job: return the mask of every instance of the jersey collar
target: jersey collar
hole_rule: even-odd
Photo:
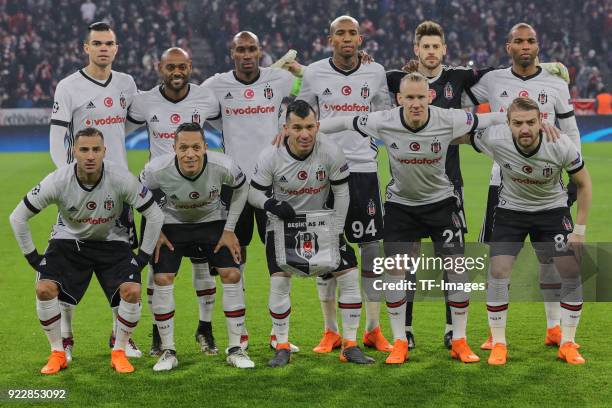
[[[175,161],[174,161],[176,169],[180,176],[192,182],[197,180],[203,173],[206,168],[207,164],[207,154],[204,154],[202,170],[197,175],[193,177],[189,177],[183,174],[180,169],[178,163],[178,159],[175,154]]]
[[[74,174],[78,184],[84,191],[88,192],[92,192],[100,183],[104,175],[104,162],[102,165],[101,176],[91,188],[86,187],[81,181],[78,177],[77,172],[77,163],[75,163],[74,166]]]
[[[513,143],[518,153],[522,156],[526,158],[529,158],[535,155],[539,150],[541,146],[543,138],[544,137],[541,131],[540,132],[539,137],[539,141],[537,146],[532,152],[528,153],[526,153],[522,150],[520,148],[517,144],[516,141],[512,135],[512,139]]]
[[[188,89],[186,94],[181,98],[177,100],[173,100],[169,98],[168,97],[164,92],[165,87],[164,86],[163,84],[160,85],[158,89],[163,98],[172,103],[176,104],[186,99],[189,94],[190,90],[190,85],[192,85],[188,83]]]
[[[85,79],[86,79],[99,86],[103,87],[107,87],[110,83],[112,79],[112,71],[110,74],[107,80],[103,83],[100,82],[87,75],[83,69],[80,69],[79,71]]]
[[[314,150],[315,146],[313,145],[313,149],[303,158],[301,158],[293,154],[290,149],[288,145],[288,138],[287,136],[284,140],[284,144],[288,154],[294,159],[298,161],[304,161],[309,158],[312,154]],[[315,141],[315,145],[316,145],[316,139]]]
[[[536,74],[535,72],[534,74],[527,76],[522,76],[514,72],[512,68],[510,68],[511,73],[516,77],[522,80],[522,81],[526,81],[536,77],[542,72],[542,68],[539,66],[537,66]]]
[[[244,85],[250,85],[258,81],[261,75],[261,70],[260,68],[256,76],[253,80],[249,81],[244,81],[238,78],[236,74],[235,70],[232,70],[232,73],[236,81],[237,81]]]
[[[361,65],[361,61],[359,57],[357,60],[357,65],[352,69],[348,71],[343,70],[338,67],[333,63],[333,59],[330,57],[328,61],[329,61],[330,66],[336,71],[346,76],[348,76],[355,72],[359,69]]]
[[[407,130],[413,133],[417,133],[426,128],[430,120],[431,116],[431,112],[429,108],[428,106],[428,117],[425,123],[421,126],[417,128],[413,128],[408,125],[405,121],[403,113],[404,113],[404,107],[402,106],[399,111],[401,123]]]

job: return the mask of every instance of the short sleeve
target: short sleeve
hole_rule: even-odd
[[[571,98],[569,92],[568,86],[563,82],[559,87],[559,97],[555,101],[555,112],[557,119],[566,119],[574,116],[574,111],[573,106],[571,103]]]
[[[378,111],[380,112],[364,113],[353,118],[353,129],[358,132],[364,137],[368,137],[379,138],[379,124],[381,121],[384,112],[389,112],[387,111]]]
[[[159,189],[160,187],[159,181],[157,179],[153,170],[150,162],[145,165],[145,167],[141,172],[139,178],[140,182],[146,187],[151,190]]]
[[[56,88],[54,96],[54,101],[51,116],[51,124],[64,127],[68,127],[72,119],[72,114],[71,97],[63,82],[60,82]]]
[[[452,117],[453,129],[453,139],[474,131],[477,127],[478,123],[478,118],[476,114],[459,109],[450,109]]]
[[[23,200],[27,208],[34,213],[38,213],[39,212],[51,204],[56,203],[61,193],[57,189],[53,180],[55,172],[49,175],[27,193]]]
[[[562,135],[562,138],[564,138],[565,152],[563,162],[563,167],[567,172],[568,174],[572,174],[576,173],[581,170],[584,166],[584,162],[582,157],[580,153],[574,145],[566,135]]]
[[[151,190],[139,182],[137,178],[130,173],[125,172],[126,176],[122,183],[124,187],[123,197],[125,202],[137,209],[141,213],[147,210],[155,202]]]
[[[493,158],[492,140],[491,137],[492,133],[491,128],[487,128],[478,130],[470,135],[470,141],[472,146],[477,152],[482,153],[492,158]]]
[[[350,174],[349,170],[349,166],[346,158],[341,149],[337,148],[330,157],[331,157],[332,163],[329,180],[332,185],[336,185],[341,184],[347,182]]]
[[[253,174],[251,178],[251,184],[252,186],[261,190],[267,190],[273,183],[274,154],[277,147],[269,147],[261,153],[255,166]]]
[[[144,108],[144,98],[145,94],[134,94],[132,102],[128,109],[127,119],[132,122],[138,124],[143,124],[146,122],[146,118]]]
[[[487,74],[482,75],[476,83],[470,87],[465,87],[465,93],[469,98],[463,98],[462,103],[463,106],[474,106],[483,103],[488,102],[488,96],[489,82],[491,75],[487,73]]]
[[[223,183],[233,189],[240,188],[244,184],[246,180],[246,176],[237,164],[232,160],[231,160],[224,178]]]

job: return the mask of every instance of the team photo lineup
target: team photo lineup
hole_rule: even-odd
[[[203,357],[222,355],[229,366],[239,369],[295,365],[294,355],[336,353],[340,363],[410,365],[412,355],[419,353],[412,322],[415,299],[418,266],[409,262],[378,270],[377,260],[419,255],[430,240],[436,257],[450,262],[465,257],[467,228],[459,144],[493,160],[488,190],[486,213],[466,215],[483,221],[478,240],[489,248],[485,292],[489,332],[468,340],[470,297],[470,274],[458,268],[443,268],[443,281],[450,283],[437,319],[445,325],[437,340],[457,364],[512,365],[512,348],[506,341],[511,273],[520,251],[534,251],[539,265],[531,277],[541,293],[546,329],[536,337],[556,351],[545,356],[572,365],[585,365],[589,342],[575,342],[584,301],[580,267],[593,191],[570,95],[568,71],[562,62],[540,60],[538,27],[517,20],[509,24],[505,42],[497,44],[512,64],[505,68],[448,66],[443,60],[448,50],[443,26],[427,19],[414,28],[413,59],[402,67],[384,67],[362,49],[363,36],[359,20],[341,14],[319,29],[327,34],[331,55],[305,66],[300,63],[300,50],[291,50],[267,68],[261,65],[263,49],[257,32],[235,31],[228,50],[234,67],[197,83],[191,81],[193,65],[189,50],[169,44],[158,60],[159,84],[151,89],[138,89],[130,73],[111,69],[124,50],[113,26],[105,21],[89,23],[82,46],[89,63],[56,84],[50,120],[50,156],[57,170],[40,175],[37,186],[14,186],[25,195],[10,214],[10,225],[20,249],[35,274],[36,314],[52,351],[39,373],[57,374],[89,355],[73,334],[72,319],[79,319],[80,305],[94,274],[111,308],[108,318],[110,365],[118,374],[147,369],[135,359],[154,358],[153,372],[181,370],[180,353],[175,341],[175,282],[182,264],[189,264],[198,307],[194,338]],[[291,316],[301,305],[292,303],[292,276],[303,276],[316,288],[324,325],[318,345],[292,341]],[[262,241],[269,281],[267,311],[248,307],[250,259],[255,256],[251,241]],[[149,157],[137,175],[129,171],[125,136],[143,127],[148,134]],[[36,248],[28,221],[42,211],[58,213],[46,249]],[[390,183],[381,186],[377,158],[382,145],[387,150]],[[250,358],[248,347],[261,342],[271,347],[266,361]],[[222,133],[222,152],[209,149],[206,138],[210,127]],[[269,316],[267,332],[248,331],[250,316]],[[226,326],[223,342],[215,340],[222,328],[212,323],[214,308],[222,308]],[[137,344],[132,337],[136,330],[151,332],[151,345]],[[145,307],[153,319],[142,316]]]

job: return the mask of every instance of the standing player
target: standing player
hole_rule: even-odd
[[[74,162],[73,149],[75,135],[79,130],[93,126],[102,130],[105,135],[104,142],[108,152],[107,159],[128,170],[125,142],[125,130],[127,111],[133,95],[138,91],[133,78],[129,75],[111,70],[118,49],[118,45],[115,33],[107,23],[99,22],[90,25],[84,43],[84,50],[89,58],[89,64],[84,68],[61,80],[56,87],[51,117],[50,136],[50,153],[55,164],[58,168]],[[72,360],[72,351],[74,344],[72,325],[73,313],[75,306],[69,303],[61,302],[62,310],[62,336],[68,361]],[[131,209],[127,206],[119,221],[130,228],[130,240],[135,244],[135,234]],[[140,357],[142,353],[131,340],[126,352],[129,357]],[[114,322],[113,334],[116,324],[117,308],[113,308]],[[114,333],[110,339],[111,347],[114,340]]]
[[[85,128],[75,134],[71,154],[77,163],[57,169],[30,191],[10,216],[11,225],[20,247],[31,266],[38,272],[36,286],[38,316],[52,349],[48,362],[40,372],[44,374],[53,374],[67,367],[67,358],[61,334],[60,300],[75,305],[83,298],[94,271],[111,306],[118,308],[116,338],[111,357],[111,364],[118,372],[127,373],[135,370],[126,358],[125,349],[141,315],[140,296],[140,272],[152,254],[163,222],[163,214],[154,202],[152,195],[132,174],[113,162],[103,160],[106,150],[102,133],[95,128]],[[59,215],[44,255],[38,255],[26,221],[51,204],[57,204]],[[133,206],[149,220],[143,235],[139,254],[134,256],[130,248],[127,228],[118,222],[125,202]]]
[[[512,266],[528,234],[536,251],[552,258],[561,276],[561,336],[558,357],[571,364],[584,364],[586,360],[580,355],[575,339],[575,333],[580,318],[583,300],[579,266],[573,252],[585,241],[586,224],[592,196],[591,181],[579,151],[565,134],[555,144],[545,140],[541,133],[542,120],[539,104],[528,98],[519,97],[514,100],[507,109],[509,125],[494,126],[471,137],[473,148],[491,157],[501,168],[501,178],[499,202],[494,211],[495,220],[491,238],[491,270],[487,284],[487,306],[493,346],[488,362],[494,365],[506,364],[507,354],[505,331],[508,308],[510,274]],[[576,225],[572,225],[567,192],[560,180],[564,169],[577,186],[577,206]]]
[[[332,57],[315,62],[306,68],[298,98],[318,108],[319,118],[339,117],[389,108],[390,104],[384,68],[378,63],[362,64],[358,55],[358,49],[362,42],[358,22],[350,16],[340,16],[331,23],[328,40],[333,52]],[[377,172],[377,147],[371,138],[357,139],[354,129],[333,135],[332,139],[341,147],[348,161],[351,174],[349,181],[350,204],[346,220],[345,231],[348,241],[359,244],[362,262],[361,268],[362,286],[366,301],[366,330],[363,337],[364,344],[382,351],[391,351],[391,346],[381,333],[379,320],[381,294],[374,287],[373,259],[379,255],[379,242],[382,238],[383,228],[383,219]],[[313,351],[326,354],[341,345],[341,338],[338,332],[335,301],[336,297],[336,278],[324,279],[318,278],[317,283],[324,319],[325,328],[323,339]]]
[[[211,89],[219,100],[221,112],[221,123],[212,122],[214,126],[222,128],[224,152],[240,165],[249,181],[258,156],[270,143],[279,130],[279,117],[282,100],[290,96],[295,76],[285,70],[259,67],[259,62],[262,55],[262,49],[257,36],[249,31],[243,31],[236,34],[232,41],[230,52],[235,66],[233,71],[217,74],[205,81],[201,86]],[[247,257],[246,247],[251,243],[255,221],[261,241],[264,242],[266,219],[265,211],[253,207],[247,202],[236,226],[236,233],[242,248],[242,262],[240,267],[243,278]],[[223,201],[229,203],[231,190],[225,189],[221,192]],[[248,346],[248,335],[245,327],[242,339],[243,348]],[[270,341],[271,347],[275,348],[276,341],[273,332]],[[292,345],[292,352],[298,352],[298,348]]]
[[[511,68],[495,70],[487,73],[470,90],[470,101],[464,98],[464,103],[468,104],[471,100],[474,104],[489,102],[492,111],[505,111],[513,100],[519,96],[532,98],[538,103],[543,121],[552,124],[558,119],[560,129],[569,136],[576,148],[580,151],[580,137],[567,85],[561,78],[555,76],[538,66],[536,62],[539,50],[536,32],[531,26],[525,23],[520,23],[512,27],[508,35],[506,49],[512,60]],[[539,255],[540,263],[540,285],[544,300],[547,322],[547,330],[545,338],[545,345],[559,345],[562,335],[560,326],[561,310],[559,299],[561,287],[561,281],[551,258]],[[499,187],[501,183],[499,164],[494,163],[490,182],[486,214],[480,238],[482,243],[490,240],[493,222],[493,210],[498,203]],[[491,349],[493,345],[490,338],[480,348]]]
[[[150,189],[159,189],[166,195],[166,203],[163,208],[165,220],[155,254],[153,265],[155,276],[155,292],[152,305],[161,339],[162,354],[153,368],[155,372],[170,370],[178,365],[174,342],[174,317],[175,305],[173,291],[173,283],[183,257],[206,258],[219,273],[223,286],[223,303],[228,329],[228,363],[239,368],[253,368],[254,364],[240,346],[240,338],[245,314],[244,293],[240,279],[239,265],[240,257],[240,245],[233,231],[248,195],[248,185],[240,168],[226,155],[207,151],[203,130],[198,123],[182,123],[175,132],[174,154],[161,155],[147,164],[141,175],[142,183]],[[222,184],[234,190],[228,215],[221,201],[220,193]]]
[[[343,230],[349,203],[348,179],[349,175],[348,165],[340,148],[327,137],[318,133],[318,123],[313,108],[302,100],[296,100],[287,107],[285,130],[288,135],[281,148],[269,146],[261,155],[251,181],[249,200],[255,207],[266,210],[282,219],[293,219],[297,211],[320,210],[325,208],[330,189],[334,194],[334,226],[340,237],[341,264],[332,274],[339,285],[339,304],[342,311],[343,335],[340,361],[362,364],[374,363],[373,359],[364,355],[357,345],[356,339],[361,313],[361,298],[356,258],[352,248],[344,241]],[[274,231],[268,230],[266,240],[266,254],[270,276],[269,308],[278,342],[274,358],[267,364],[272,367],[281,367],[290,362],[290,346],[288,342],[289,321],[291,309],[290,294],[290,274],[282,271],[276,262]],[[270,189],[274,192],[271,198],[267,193]]]
[[[151,90],[134,95],[133,104],[129,107],[128,120],[137,125],[146,124],[149,137],[150,161],[164,154],[173,153],[175,135],[174,131],[180,123],[190,121],[203,127],[204,121],[210,119],[217,119],[220,115],[218,102],[215,96],[208,90],[189,83],[192,66],[191,58],[185,50],[174,47],[168,49],[162,54],[158,68],[162,83]],[[212,330],[212,313],[215,301],[216,287],[214,277],[212,277],[205,259],[192,258],[193,282],[199,305],[199,322],[195,337],[203,353],[214,354],[218,352]],[[155,322],[153,328],[151,355],[161,355],[160,339]],[[147,290],[150,308],[154,296],[153,269],[150,269]],[[153,191],[157,199],[162,199],[161,193]]]

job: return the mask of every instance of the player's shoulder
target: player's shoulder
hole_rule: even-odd
[[[458,78],[463,78],[475,75],[476,73],[475,69],[465,66],[448,66],[444,65],[442,71],[443,75],[451,79]]]
[[[560,77],[556,75],[552,74],[546,70],[540,67],[541,72],[538,75],[541,80],[546,82],[547,86],[559,90],[563,89],[567,90],[568,86],[566,82]]]
[[[360,63],[360,65],[359,70],[365,72],[386,75],[385,69],[380,63],[376,62],[369,62],[371,63],[363,64],[365,63]]]
[[[510,79],[514,77],[514,76],[512,72],[511,67],[503,67],[501,68],[493,69],[485,73],[482,77],[484,79],[494,80],[505,79]]]
[[[56,90],[71,86],[72,85],[79,82],[84,79],[84,77],[81,72],[80,70],[79,70],[65,77],[59,81],[56,87]]]
[[[175,158],[175,153],[166,153],[151,159],[146,165],[147,170],[155,173],[163,170],[169,167],[174,166]]]
[[[52,172],[46,178],[53,183],[59,185],[67,185],[68,180],[70,180],[75,174],[75,169],[76,163],[67,164],[58,168]]]
[[[220,88],[229,84],[237,82],[234,76],[233,71],[226,71],[228,72],[216,73],[212,76],[208,78],[200,85],[201,87]]]
[[[476,137],[481,138],[484,133],[486,133],[489,144],[492,143],[500,144],[504,143],[513,144],[511,131],[507,124],[497,124],[499,125],[494,125],[487,128],[476,131]]]
[[[118,185],[123,182],[131,181],[136,178],[131,172],[115,162],[107,159],[104,159],[104,173],[108,176],[111,181],[112,185]]]
[[[143,101],[147,100],[156,99],[161,95],[159,85],[157,85],[152,88],[148,90],[139,92],[134,95],[134,101]]]
[[[135,81],[132,75],[122,72],[112,70],[111,73],[113,77],[113,80],[115,80],[119,82],[129,84],[134,84],[135,86]]]
[[[210,164],[214,166],[219,166],[224,168],[229,169],[236,165],[233,159],[229,156],[221,152],[211,151],[207,151],[206,156],[207,154],[207,164]]]
[[[285,146],[276,147],[275,145],[269,145],[264,148],[260,153],[257,160],[259,163],[263,163],[267,165],[273,163],[275,159],[281,155],[286,150]]]
[[[294,76],[288,71],[284,69],[278,68],[264,67],[260,69],[260,80],[266,81],[279,80],[284,80],[289,79],[293,80]]]

